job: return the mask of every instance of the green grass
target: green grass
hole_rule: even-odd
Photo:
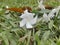
[[[11,11],[8,13],[7,14],[4,12],[8,11],[4,9],[7,5],[10,7],[18,7],[29,6],[33,8],[31,9],[35,9],[38,5],[37,0],[0,0],[0,44],[3,45],[60,45],[60,17],[59,20],[56,16],[53,21],[52,19],[50,22],[51,23],[45,24],[47,23],[38,22],[33,29],[20,28],[19,25],[20,20],[19,16],[20,14],[16,12]],[[46,4],[47,4],[55,7],[59,5],[60,5],[59,1],[53,1],[55,0],[52,1],[48,0],[43,3]],[[35,12],[33,13],[39,14],[40,17],[40,14],[38,10],[36,10],[32,12]],[[58,15],[59,18],[60,14],[60,12]]]

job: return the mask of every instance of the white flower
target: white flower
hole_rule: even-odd
[[[60,6],[58,6],[58,7],[54,9],[50,12],[48,17],[50,17],[51,18],[55,16],[54,14],[56,13],[56,17],[57,16],[60,9]]]
[[[43,19],[42,17],[44,23],[44,20],[46,22],[50,21],[50,19],[54,17],[56,12],[56,9],[55,9],[51,10],[51,12],[49,14],[45,13],[43,15]]]
[[[52,9],[50,13],[48,15],[49,18],[53,18],[55,16],[56,10],[57,9]]]
[[[43,0],[39,1],[41,2],[38,1],[38,5],[39,3],[38,7],[42,10],[46,9],[45,8],[45,6],[43,4]]]
[[[20,21],[20,27],[26,26],[26,28],[33,28],[33,26],[31,26],[35,24],[37,20],[37,15],[34,19],[34,15],[36,14],[32,13],[29,13],[28,10],[23,11],[25,12],[19,17],[22,18],[22,21]]]

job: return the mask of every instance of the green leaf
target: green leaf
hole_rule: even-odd
[[[47,40],[49,38],[50,32],[51,31],[47,31],[43,34],[42,38],[43,40]]]
[[[34,37],[37,42],[38,45],[40,45],[40,41],[39,37],[40,33],[40,29],[39,31],[37,31]]]
[[[60,45],[60,37],[58,40],[57,38],[57,43],[55,44]]]
[[[52,29],[54,21],[52,20],[51,19],[48,25],[49,29]]]
[[[4,34],[7,32],[2,32],[2,38],[5,44],[5,45],[9,45],[9,42],[7,36]]]
[[[31,31],[29,31],[28,36],[27,44],[25,45],[29,45],[30,40],[31,36]]]

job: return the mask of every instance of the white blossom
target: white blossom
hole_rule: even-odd
[[[41,2],[38,1],[38,7],[42,10],[46,9],[45,8],[45,6],[43,4],[43,0],[39,1]]]
[[[45,13],[44,12],[42,19],[44,19],[42,20],[46,22],[50,21],[50,19],[54,17],[56,12],[56,9],[52,9],[50,13],[49,14]]]
[[[25,12],[19,17],[23,19],[20,21],[20,27],[26,26],[26,28],[33,28],[33,25],[36,24],[37,20],[37,16],[34,17],[35,14],[33,13],[29,13],[28,10],[23,11]]]

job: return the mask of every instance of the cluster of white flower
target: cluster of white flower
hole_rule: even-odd
[[[20,21],[20,27],[26,26],[26,28],[33,28],[33,25],[36,24],[38,17],[39,16],[34,17],[35,14],[33,13],[29,13],[28,10],[23,11],[25,12],[19,17],[22,18],[22,21]],[[48,15],[45,11],[44,13],[41,20],[44,22],[46,22],[50,21],[51,17],[52,19],[57,13],[58,15],[59,9],[60,11],[60,6],[56,7],[58,8],[52,9],[49,13]],[[43,0],[39,1],[41,2],[38,2],[39,5],[38,6],[41,10],[45,10],[45,6],[43,4]],[[56,14],[55,15],[55,13],[56,13]]]

